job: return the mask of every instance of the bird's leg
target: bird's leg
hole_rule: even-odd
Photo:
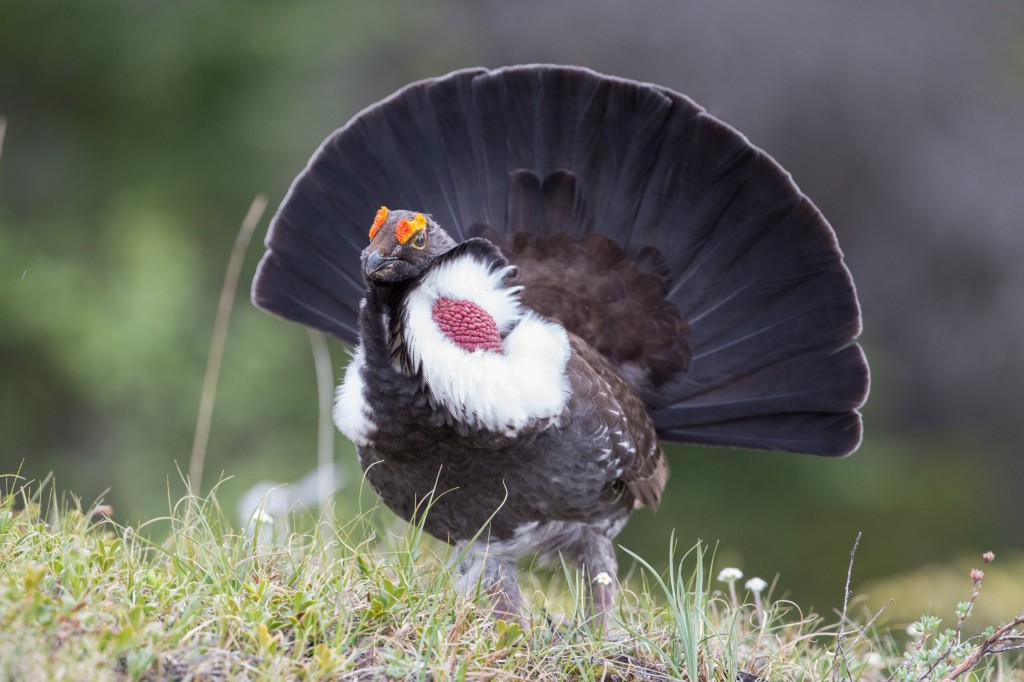
[[[578,564],[585,584],[584,596],[588,622],[594,629],[607,635],[618,630],[611,615],[616,605],[617,589],[616,579],[617,564],[611,539],[597,531],[591,531],[582,535],[569,551]]]
[[[481,552],[471,546],[456,568],[455,586],[463,595],[474,596],[478,588],[486,592],[490,598],[492,612],[495,618],[517,623],[525,629],[529,626],[524,613],[524,601],[518,585],[515,562],[505,557],[487,553],[486,549]]]

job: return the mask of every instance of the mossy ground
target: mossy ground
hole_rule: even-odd
[[[5,498],[0,512],[0,678],[24,680],[219,680],[223,679],[566,680],[832,680],[940,679],[956,662],[927,671],[926,646],[904,645],[889,633],[851,617],[846,620],[837,654],[838,615],[830,619],[802,612],[797,605],[721,583],[711,577],[711,557],[701,545],[671,560],[674,570],[659,574],[638,556],[625,577],[618,617],[622,629],[610,635],[589,632],[577,607],[579,587],[570,570],[523,571],[524,592],[532,597],[534,625],[527,630],[489,618],[482,599],[465,599],[451,590],[448,550],[410,527],[397,534],[376,529],[364,516],[347,522],[306,519],[305,526],[260,543],[226,523],[215,496],[181,499],[168,516],[137,528],[116,526],[98,510],[40,500],[38,487],[24,487]],[[988,657],[962,679],[1020,680],[1009,654]],[[1002,644],[1020,643],[1020,626]],[[968,641],[967,653],[981,641]]]

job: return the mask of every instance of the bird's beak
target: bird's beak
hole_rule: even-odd
[[[372,274],[399,259],[396,258],[381,256],[379,252],[374,251],[369,254],[366,263],[366,270],[367,274]]]

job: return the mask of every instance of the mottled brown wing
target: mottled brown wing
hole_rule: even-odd
[[[622,481],[635,499],[635,507],[647,506],[657,509],[669,475],[669,467],[663,451],[659,444],[654,426],[645,406],[605,358],[577,336],[570,334],[570,345],[576,358],[586,363],[599,381],[603,383],[609,399],[603,410],[603,416],[611,437],[611,455],[616,461],[613,469],[620,472],[616,479]]]

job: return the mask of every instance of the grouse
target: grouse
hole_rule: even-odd
[[[355,444],[365,476],[389,509],[460,549],[456,583],[464,590],[485,589],[499,618],[524,618],[515,562],[525,555],[573,561],[581,570],[589,613],[605,624],[616,596],[614,539],[634,509],[659,505],[670,470],[660,443],[667,441],[841,456],[858,448],[869,377],[865,357],[855,341],[862,327],[855,289],[830,225],[775,160],[686,97],[666,88],[564,66],[530,65],[488,70],[477,67],[414,83],[365,110],[327,138],[295,181],[272,221],[253,287],[254,304],[267,311],[325,332],[356,348],[335,398],[334,421]]]

